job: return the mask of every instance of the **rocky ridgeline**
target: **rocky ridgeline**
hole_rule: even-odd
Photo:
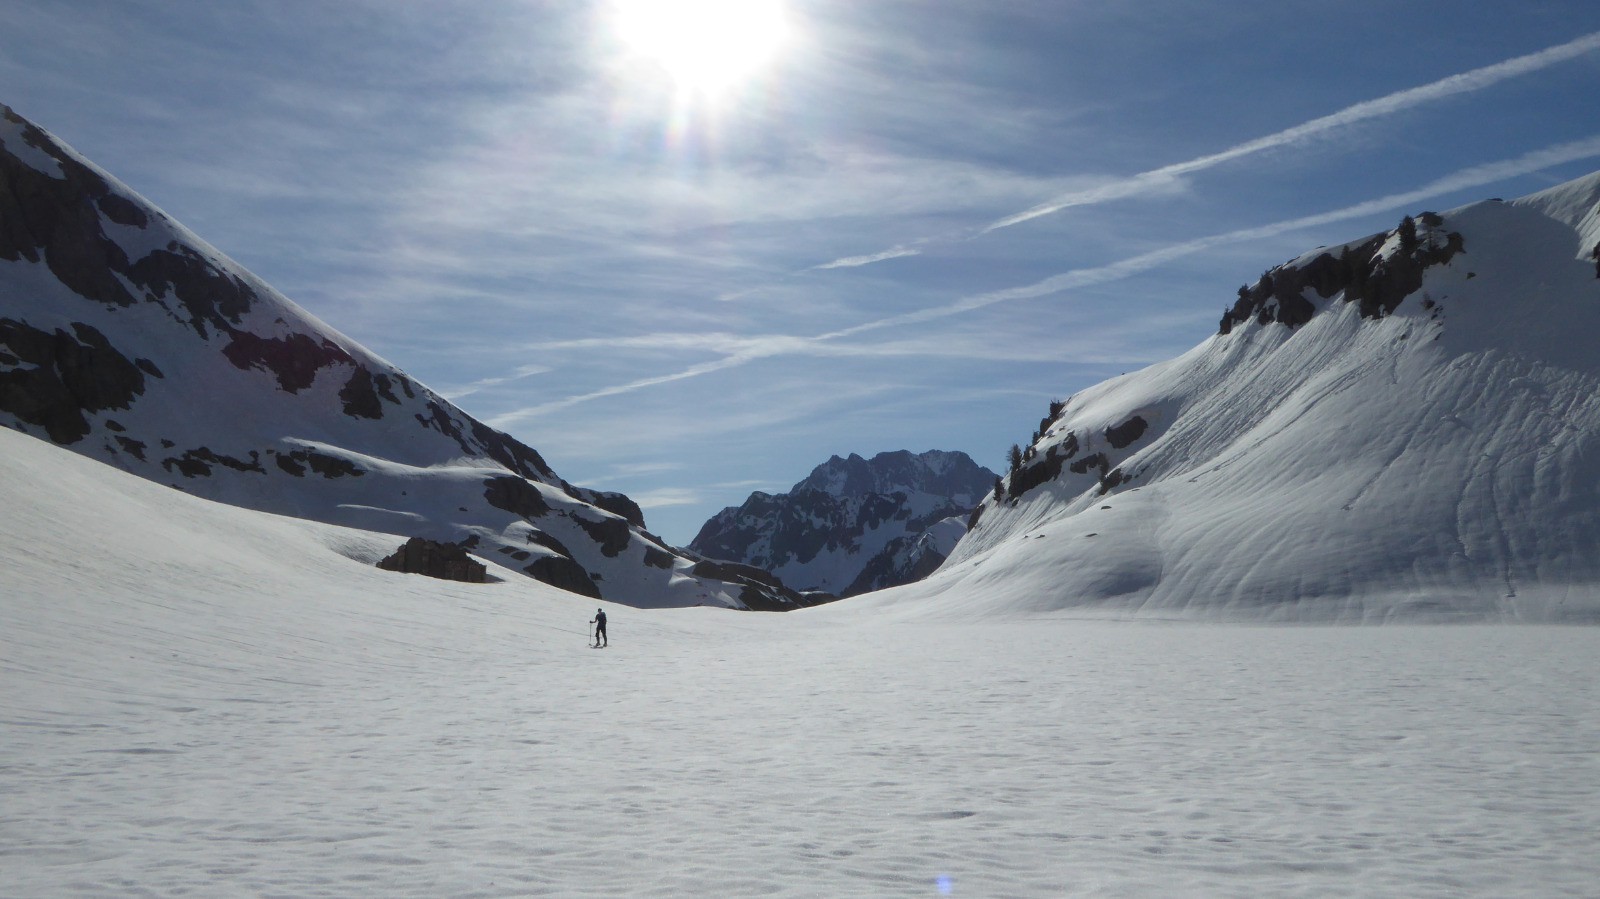
[[[941,564],[965,529],[964,520],[996,477],[964,454],[934,451],[917,455],[902,451],[880,454],[869,460],[854,454],[846,458],[834,456],[784,494],[753,493],[740,507],[728,507],[709,519],[688,548],[709,558],[734,560],[772,573],[796,589],[848,596],[911,582],[926,576]]]
[[[718,605],[751,608],[794,608],[806,601],[762,572],[724,564],[710,574],[699,559],[667,546],[645,529],[640,507],[624,495],[575,487],[557,476],[534,449],[474,418],[310,315],[15,112],[0,105],[0,261],[7,263],[0,279],[0,423],[146,477],[212,499],[277,513],[458,545],[470,540],[487,557],[561,589],[643,606]]]
[[[1421,289],[1424,271],[1447,263],[1466,248],[1461,234],[1444,229],[1442,217],[1425,211],[1416,218],[1406,217],[1396,229],[1370,236],[1330,251],[1309,255],[1266,271],[1253,285],[1240,287],[1236,302],[1222,316],[1219,333],[1226,336],[1245,324],[1297,328],[1309,322],[1319,309],[1307,292],[1325,301],[1339,296],[1343,302],[1357,304],[1361,317],[1375,320],[1392,314],[1404,299]],[[1014,503],[1042,485],[1077,476],[1083,487],[1069,486],[1071,494],[1092,488],[1101,496],[1134,480],[1138,476],[1121,463],[1158,436],[1147,419],[1137,414],[1101,430],[1077,432],[1058,426],[1070,402],[1056,400],[1025,446],[1012,446],[1009,472],[995,483],[990,499],[974,511],[968,527],[976,527],[986,507]]]
[[[1222,315],[1218,333],[1228,334],[1238,325],[1254,319],[1261,325],[1277,323],[1293,328],[1309,322],[1317,307],[1304,296],[1309,289],[1325,300],[1342,293],[1344,302],[1358,304],[1363,318],[1379,318],[1391,314],[1405,298],[1420,289],[1425,269],[1447,263],[1465,248],[1461,234],[1442,230],[1443,221],[1437,214],[1424,212],[1416,219],[1406,217],[1397,228],[1339,248],[1338,256],[1326,251],[1303,263],[1295,262],[1266,271],[1254,285],[1241,287],[1236,303]]]

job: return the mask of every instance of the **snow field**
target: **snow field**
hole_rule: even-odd
[[[1264,630],[1019,622],[978,629],[909,626],[898,633],[808,626],[804,635],[711,622],[694,634],[618,619],[613,650],[509,636],[475,650],[469,628],[391,619],[385,627],[416,639],[410,660],[286,665],[270,651],[215,677],[156,648],[167,673],[137,686],[60,681],[55,708],[7,708],[5,857],[16,895],[777,896],[930,896],[945,876],[953,896],[1133,895],[1581,895],[1600,873],[1594,850],[1600,807],[1595,693],[1573,683],[1573,664],[1593,665],[1593,632],[1545,629]],[[485,629],[486,607],[458,615]]]
[[[704,609],[643,611],[610,605],[612,648],[587,650],[585,625],[597,605],[524,580],[463,586],[377,571],[363,561],[394,540],[202,502],[15,434],[0,432],[0,556],[6,560],[0,657],[0,893],[19,896],[1326,896],[1584,895],[1600,877],[1600,630],[1544,627],[1283,628],[1012,617],[966,624],[880,616],[850,602],[785,616]]]

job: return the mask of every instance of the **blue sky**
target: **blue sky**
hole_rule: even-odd
[[[788,36],[768,61],[715,97],[685,92],[665,67],[620,37],[614,2],[346,0],[0,0],[0,100],[52,131],[306,308],[483,419],[534,445],[567,480],[634,496],[654,531],[685,544],[709,515],[757,490],[783,491],[832,454],[953,448],[997,469],[1058,397],[1184,351],[1208,337],[1239,285],[1303,251],[1389,228],[1405,214],[1533,191],[1600,168],[1600,42],[1591,2],[1103,2],[795,0],[782,4]]]

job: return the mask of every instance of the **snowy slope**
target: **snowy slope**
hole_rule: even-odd
[[[0,106],[0,422],[179,490],[245,507],[394,534],[473,543],[476,551],[561,588],[641,606],[715,605],[792,608],[799,598],[760,573],[721,565],[714,573],[647,534],[639,507],[624,496],[574,487],[557,476],[534,450],[483,424],[306,312],[40,129]]]
[[[784,494],[753,493],[742,506],[725,508],[706,522],[688,548],[711,558],[727,559],[770,571],[792,588],[848,596],[915,581],[939,567],[965,530],[965,520],[996,476],[959,452],[930,451],[919,454],[902,451],[880,453],[869,460],[852,453],[847,459],[835,455]]]
[[[1244,289],[1217,334],[1179,358],[1086,389],[1052,412],[1000,501],[986,500],[976,527],[935,577],[870,601],[963,615],[1079,608],[1110,615],[1217,616],[1288,620],[1378,620],[1416,615],[1494,619],[1593,620],[1600,616],[1600,261],[1599,174],[1513,202],[1489,201],[1418,220],[1414,248],[1397,231],[1306,254]]]
[[[1600,630],[1589,628],[1262,628],[1108,624],[1063,617],[893,624],[852,601],[778,617],[708,609],[635,610],[609,604],[611,649],[584,648],[595,603],[497,568],[498,584],[455,584],[373,568],[389,537],[207,502],[0,428],[0,864],[6,896],[882,896],[1433,896],[1584,895],[1600,877],[1600,767],[1581,764],[1600,737]]]

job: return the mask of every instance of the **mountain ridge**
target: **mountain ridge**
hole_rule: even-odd
[[[626,496],[576,487],[558,476],[536,450],[484,424],[289,300],[110,175],[8,107],[0,106],[0,422],[152,480],[230,504],[375,531],[456,542],[561,589],[643,606],[721,605],[738,608],[792,609],[805,601],[761,572],[706,564],[679,553],[645,530],[642,511]]]
[[[996,497],[985,498],[971,530],[942,569],[928,580],[863,600],[914,613],[969,615],[1062,611],[1113,616],[1238,617],[1267,620],[1368,621],[1423,616],[1486,620],[1594,620],[1600,611],[1600,363],[1592,343],[1600,335],[1600,177],[1600,172],[1511,202],[1482,201],[1441,214],[1425,213],[1391,231],[1298,256],[1244,289],[1215,334],[1183,355],[1089,388],[1051,409]]]
[[[752,493],[739,507],[727,507],[706,521],[688,548],[713,558],[726,558],[769,571],[796,589],[849,596],[922,578],[943,562],[965,529],[965,518],[994,481],[995,474],[977,465],[964,453],[932,450],[919,454],[904,450],[879,453],[869,460],[853,453],[847,457],[833,456],[783,494]]]

